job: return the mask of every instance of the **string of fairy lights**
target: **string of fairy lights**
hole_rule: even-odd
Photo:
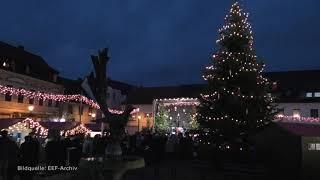
[[[29,118],[27,118],[22,121],[15,124],[5,129],[11,134],[12,134],[16,132],[24,132],[29,133],[32,131],[39,137],[40,137],[44,138],[48,136],[49,129],[41,125],[40,122],[34,120]],[[90,130],[83,124],[82,123],[69,130],[62,130],[60,131],[60,135],[69,136],[80,134],[87,134],[93,131]]]
[[[56,101],[62,102],[73,101],[81,102],[86,104],[94,108],[99,109],[100,109],[99,105],[97,103],[90,99],[84,96],[79,94],[73,95],[66,95],[49,93],[45,93],[37,91],[31,91],[24,89],[20,89],[12,87],[8,87],[6,86],[0,85],[0,94],[7,94],[11,96],[14,95],[18,96],[19,95],[32,99],[41,99],[45,101],[50,99]]]
[[[69,130],[63,131],[63,130],[59,133],[62,135],[67,136],[71,136],[79,134],[87,134],[91,132],[91,130],[86,127],[84,126],[86,125],[80,124],[79,125]]]
[[[313,117],[309,117],[293,116],[288,116],[281,114],[277,115],[276,114],[274,121],[287,122],[305,123],[320,123],[320,119],[318,116],[317,118]]]
[[[226,15],[225,20],[229,23],[221,28],[220,30],[219,28],[219,33],[221,34],[221,38],[215,42],[219,43],[232,38],[245,38],[249,40],[249,47],[251,51],[252,49],[253,43],[253,39],[251,27],[250,23],[247,22],[250,13],[242,12],[243,11],[240,7],[240,6],[239,2],[235,2],[232,6],[230,10],[230,13]],[[233,20],[238,18],[242,18],[241,21],[234,21],[236,20]]]
[[[100,109],[100,107],[97,103],[90,99],[84,96],[79,94],[73,95],[63,95],[59,94],[47,93],[36,91],[31,91],[24,89],[20,88],[20,89],[17,88],[0,85],[0,94],[7,94],[11,96],[14,95],[18,96],[21,95],[28,98],[33,99],[41,99],[45,101],[46,100],[52,100],[62,102],[68,102],[72,101],[81,102],[90,106],[96,109]],[[114,109],[108,108],[109,112],[110,112],[114,114],[121,114],[125,111],[120,110],[116,110]],[[139,108],[135,108],[131,113],[132,114],[139,112]]]

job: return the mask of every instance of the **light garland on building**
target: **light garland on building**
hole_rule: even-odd
[[[14,95],[19,96],[17,95],[22,95],[28,98],[33,99],[41,99],[45,101],[50,99],[56,101],[62,102],[73,101],[81,102],[86,104],[94,108],[99,109],[100,109],[99,105],[97,103],[90,99],[84,96],[79,94],[73,95],[66,95],[49,93],[45,93],[37,91],[38,92],[33,91],[29,91],[24,89],[19,89],[11,87],[8,87],[0,85],[0,94],[5,94],[9,93],[10,95]]]
[[[100,107],[97,103],[90,99],[84,96],[79,94],[73,95],[66,95],[47,93],[30,91],[23,89],[19,89],[11,87],[8,87],[0,85],[0,94],[5,94],[9,93],[11,95],[17,95],[15,96],[22,95],[31,99],[41,99],[45,101],[50,99],[56,101],[62,102],[75,101],[84,103],[96,109],[100,109]],[[117,114],[121,114],[125,111],[116,110],[109,108],[107,109],[112,113]],[[139,108],[135,108],[131,113],[135,113],[139,112]]]
[[[277,115],[275,117],[275,121],[278,122],[287,122],[304,123],[320,123],[320,118],[307,117],[293,116]]]
[[[195,100],[199,100],[196,98],[190,98],[186,97],[182,97],[180,98],[167,98],[159,99],[155,99],[155,101],[184,101]]]
[[[162,104],[166,107],[171,106],[198,106],[199,104],[199,102],[176,102],[172,103],[164,103]]]
[[[125,111],[120,110],[116,110],[108,108],[109,112],[113,114],[121,114]],[[139,108],[135,108],[130,114],[134,114],[139,112],[141,110]]]

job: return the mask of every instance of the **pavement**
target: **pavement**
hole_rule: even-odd
[[[234,180],[232,179],[241,180],[241,179],[248,180],[261,180],[265,179],[265,171],[263,167],[254,165],[244,164],[224,164],[223,171],[217,171],[215,167],[211,164],[207,162],[201,161],[166,161],[156,166],[147,166],[144,168],[127,172],[123,179],[124,180]]]
[[[219,173],[215,171],[213,166],[205,162],[195,161],[166,161],[162,163],[157,165],[152,165],[148,166],[148,165],[144,168],[127,172],[123,178],[123,180],[181,180],[200,180],[223,179]]]

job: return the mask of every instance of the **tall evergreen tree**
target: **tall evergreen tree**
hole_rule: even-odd
[[[270,83],[262,75],[264,64],[258,60],[253,48],[253,38],[251,26],[248,22],[248,14],[241,9],[239,2],[235,1],[231,8],[229,13],[225,16],[226,24],[219,30],[220,38],[217,40],[218,48],[217,52],[212,57],[212,64],[206,68],[203,78],[208,82],[208,89],[200,96],[200,104],[197,110],[197,119],[201,126],[215,130],[220,134],[229,137],[237,137],[241,134],[247,134],[254,133],[260,128],[268,124],[273,117],[272,97],[268,93]]]

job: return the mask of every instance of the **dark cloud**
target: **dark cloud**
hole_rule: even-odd
[[[217,29],[224,23],[223,19],[230,6],[232,1],[192,0],[163,0],[159,1],[143,0],[100,0],[93,1],[81,0],[37,1],[33,0],[25,1],[12,1],[2,2],[0,14],[1,23],[0,39],[15,44],[22,44],[27,49],[44,57],[50,65],[59,70],[63,76],[74,78],[85,75],[93,69],[90,60],[90,54],[96,53],[99,48],[109,47],[111,51],[111,58],[108,70],[111,78],[135,84],[152,85],[162,85],[196,83],[202,82],[201,73],[204,66],[209,63],[209,56],[215,49],[215,41],[217,37]],[[317,8],[320,4],[319,0],[306,0],[302,2],[297,0],[270,0],[248,1],[242,0],[249,12],[255,35],[255,46],[258,53],[267,64],[267,70],[309,69],[320,68],[320,62],[317,61],[320,24],[317,20],[320,15]]]

